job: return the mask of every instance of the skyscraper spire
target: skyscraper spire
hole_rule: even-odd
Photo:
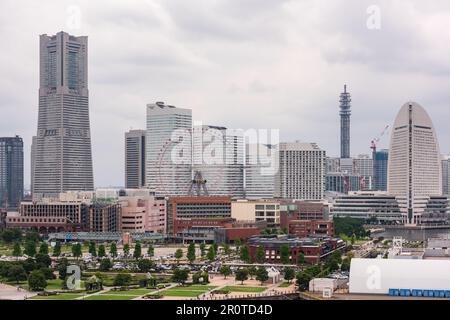
[[[341,158],[350,158],[350,126],[351,104],[351,95],[347,91],[347,86],[345,83],[344,88],[344,92],[340,96],[340,107],[341,127],[341,131],[340,135],[341,139]]]

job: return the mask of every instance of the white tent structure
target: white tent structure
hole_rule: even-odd
[[[430,290],[450,290],[450,260],[433,260],[373,259],[359,259],[355,258],[351,260],[349,290],[350,293],[365,294],[389,294],[389,289]]]

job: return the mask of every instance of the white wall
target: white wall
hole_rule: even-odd
[[[351,262],[349,287],[350,293],[381,294],[387,294],[390,288],[401,289],[419,289],[442,290],[450,290],[450,260],[414,260],[392,259],[358,259],[354,258]]]

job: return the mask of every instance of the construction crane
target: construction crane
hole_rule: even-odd
[[[372,150],[374,156],[376,152],[377,145],[381,138],[385,135],[389,128],[389,125],[386,125],[384,129],[379,136],[375,138],[371,141],[371,145],[370,147]]]

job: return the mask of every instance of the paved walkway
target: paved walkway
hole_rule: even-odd
[[[4,284],[0,284],[0,300],[24,300],[28,298],[36,295],[36,293],[31,292],[24,289],[20,289],[14,286]]]

